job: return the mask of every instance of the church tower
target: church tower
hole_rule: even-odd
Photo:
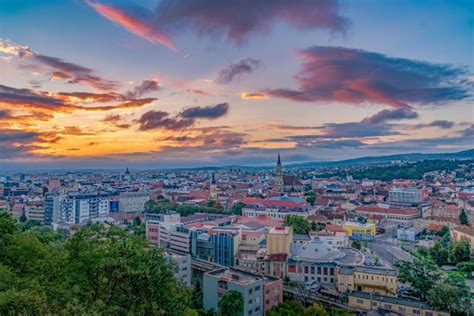
[[[218,198],[217,191],[217,187],[215,179],[215,175],[213,172],[212,175],[210,186],[210,200],[215,201],[217,202]]]
[[[274,183],[275,187],[275,190],[280,193],[283,193],[284,189],[283,172],[283,168],[281,163],[280,154],[279,152],[278,154],[278,158],[276,167],[275,172],[275,179]]]

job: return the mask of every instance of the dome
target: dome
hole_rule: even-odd
[[[316,237],[309,242],[305,244],[291,244],[291,250],[292,258],[295,260],[299,260],[319,262],[332,262],[342,258],[346,255],[342,251],[322,241],[319,237]]]

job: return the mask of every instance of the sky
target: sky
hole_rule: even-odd
[[[473,31],[474,17],[472,1],[348,0],[226,0],[41,0],[0,0],[0,169],[71,168],[159,168],[239,165],[263,165],[274,163],[280,151],[283,163],[338,160],[360,157],[419,152],[456,152],[474,147],[474,35]]]

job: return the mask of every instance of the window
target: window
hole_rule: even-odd
[[[305,266],[304,269],[304,273],[306,273],[307,275],[308,271],[308,266]]]
[[[420,310],[416,309],[413,309],[413,314],[421,314]]]
[[[363,304],[365,302],[361,299],[357,299],[357,303],[359,304]]]
[[[311,274],[315,274],[315,267],[311,267]]]
[[[400,306],[399,309],[400,312],[405,312],[406,311],[405,307]]]
[[[384,304],[384,308],[387,310],[391,310],[391,305],[389,304]]]
[[[431,312],[425,312],[425,316],[433,316],[433,313]]]

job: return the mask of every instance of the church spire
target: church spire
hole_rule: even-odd
[[[277,165],[281,165],[280,153],[278,151],[278,156]]]

